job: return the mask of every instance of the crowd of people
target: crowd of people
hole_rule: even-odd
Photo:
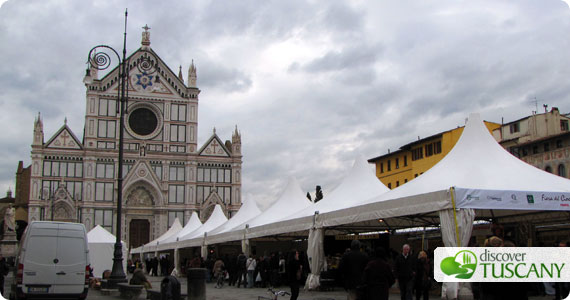
[[[309,268],[307,259],[304,253],[294,250],[287,254],[277,252],[273,252],[267,255],[251,255],[247,256],[243,253],[236,255],[226,255],[218,257],[208,256],[205,260],[198,256],[196,256],[183,262],[185,269],[194,268],[206,268],[206,282],[216,282],[215,288],[222,288],[225,281],[230,286],[236,286],[237,288],[272,287],[276,287],[291,283],[291,263],[301,265],[301,278],[297,281],[301,282],[307,276]]]
[[[430,291],[433,281],[433,264],[425,251],[421,251],[417,254],[413,254],[409,245],[404,245],[401,253],[394,258],[389,255],[383,247],[377,247],[370,255],[361,249],[361,243],[357,240],[353,240],[350,247],[341,259],[338,271],[348,295],[348,300],[363,300],[374,299],[383,300],[389,298],[389,290],[397,280],[402,300],[412,300],[414,296],[418,300],[423,299],[428,300]]]

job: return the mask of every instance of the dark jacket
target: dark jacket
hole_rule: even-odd
[[[366,287],[365,295],[364,299],[387,300],[389,299],[389,288],[395,283],[395,279],[393,274],[391,268],[386,261],[382,259],[376,258],[376,259],[369,261],[364,270],[363,280]]]
[[[296,282],[298,283],[301,282],[302,278],[298,278],[297,279],[297,275],[300,271],[302,277],[302,263],[300,259],[298,260],[291,257],[290,257],[287,263],[287,275],[288,281],[290,284]]]
[[[399,281],[406,281],[410,280],[414,277],[416,260],[415,260],[413,255],[410,252],[406,258],[401,254],[397,257],[395,265],[395,270],[396,276]]]
[[[240,270],[246,270],[246,263],[247,259],[245,255],[241,254],[240,254],[237,259],[237,269]]]
[[[339,271],[340,275],[343,279],[345,288],[348,290],[355,289],[362,284],[362,278],[363,272],[368,262],[368,258],[366,254],[358,250],[351,250],[342,257],[339,267]]]
[[[430,260],[426,258],[425,260],[419,259],[416,260],[416,266],[415,270],[416,274],[415,279],[415,287],[419,289],[423,289],[430,288],[431,284],[431,278],[433,278],[433,267],[432,269],[433,264]]]

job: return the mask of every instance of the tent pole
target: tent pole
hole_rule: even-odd
[[[454,217],[455,227],[456,237],[457,247],[461,247],[461,242],[459,236],[459,230],[457,218],[455,200],[455,192],[454,187],[451,187],[450,190],[452,205],[453,213]]]

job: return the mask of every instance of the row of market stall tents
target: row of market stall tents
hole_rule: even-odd
[[[398,217],[422,214],[439,218],[443,242],[447,246],[466,246],[472,231],[475,214],[486,215],[491,211],[494,216],[515,215],[530,211],[569,211],[570,207],[558,199],[570,199],[570,183],[568,179],[545,172],[517,159],[501,147],[490,134],[478,114],[471,114],[460,138],[453,149],[437,164],[423,174],[402,186],[390,190],[380,183],[362,157],[356,160],[353,167],[339,186],[317,203],[309,202],[294,179],[290,180],[280,198],[267,210],[260,212],[253,201],[245,201],[242,207],[234,217],[226,221],[217,213],[218,207],[207,222],[191,230],[189,226],[185,235],[176,234],[176,239],[165,240],[154,248],[150,245],[134,249],[132,253],[169,250],[185,247],[198,247],[232,241],[241,241],[246,246],[251,238],[295,232],[309,231],[308,252],[312,272],[307,281],[309,288],[317,284],[321,267],[324,261],[323,242],[323,229],[341,225],[354,224],[388,218],[392,223],[399,222]],[[444,297],[455,299],[460,293],[470,293],[469,287],[448,282],[443,288]],[[211,224],[218,224],[217,228],[204,226],[212,220]]]

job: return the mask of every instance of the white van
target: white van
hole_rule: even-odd
[[[27,227],[21,239],[16,260],[15,280],[11,287],[10,299],[51,298],[64,298],[85,299],[87,296],[89,280],[89,257],[86,230],[83,224],[59,222],[33,221]]]

